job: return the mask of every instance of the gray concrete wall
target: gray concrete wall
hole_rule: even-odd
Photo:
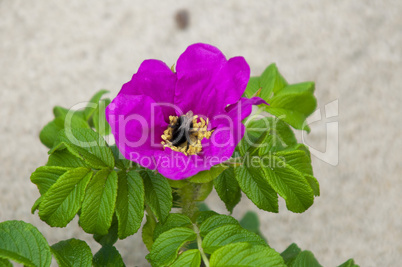
[[[30,173],[47,161],[47,149],[38,141],[39,130],[52,118],[51,110],[54,105],[71,106],[87,99],[99,88],[110,88],[112,98],[137,69],[142,60],[155,57],[172,65],[188,45],[200,41],[217,45],[228,57],[241,55],[245,57],[255,75],[260,74],[269,63],[275,62],[289,82],[316,81],[316,94],[320,108],[335,100],[339,100],[339,116],[331,120],[339,121],[339,164],[333,167],[314,156],[313,161],[315,174],[321,185],[321,195],[307,212],[298,215],[287,211],[282,200],[279,214],[260,212],[263,232],[274,248],[282,252],[292,241],[313,252],[324,266],[334,266],[353,256],[361,266],[400,266],[402,259],[401,151],[402,53],[402,2],[398,0],[312,1],[159,1],[57,1],[32,1],[0,0],[0,208],[0,220],[20,219],[33,223],[43,232],[51,244],[63,239],[75,237],[91,241],[90,236],[82,232],[75,219],[66,229],[52,229],[30,213],[30,207],[39,194],[36,188],[29,180]],[[121,242],[118,246],[129,266],[149,266],[143,258],[147,252],[138,234]],[[312,132],[307,138],[308,144],[318,149],[324,149],[326,138],[325,120],[311,124]],[[190,13],[191,24],[186,31],[178,30],[174,20],[175,11],[185,7]],[[242,203],[235,209],[234,216],[238,218],[249,209],[257,210],[244,196]],[[208,202],[215,210],[225,212],[215,193]],[[90,242],[94,252],[100,247]],[[331,151],[333,157],[338,151]]]

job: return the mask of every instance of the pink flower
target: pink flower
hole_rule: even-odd
[[[208,170],[213,166],[229,159],[244,134],[245,128],[241,121],[251,113],[252,106],[266,102],[257,97],[250,99],[242,97],[250,76],[249,66],[243,57],[235,57],[228,60],[216,47],[206,44],[197,43],[189,46],[179,58],[176,65],[176,72],[172,71],[166,64],[158,60],[145,60],[129,82],[123,85],[122,89],[106,110],[106,117],[112,129],[118,148],[126,158],[150,169],[155,169],[167,178],[177,180],[192,176],[203,170]]]

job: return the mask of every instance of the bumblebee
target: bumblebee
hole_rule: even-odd
[[[191,134],[195,132],[193,128],[193,113],[194,112],[190,111],[184,115],[180,116],[175,124],[169,126],[173,129],[171,141],[170,141],[172,145],[177,147],[179,146],[187,141],[187,145],[186,150],[187,152],[191,143],[191,146],[193,143],[190,137]]]

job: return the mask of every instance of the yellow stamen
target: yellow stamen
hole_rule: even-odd
[[[196,115],[192,116],[193,127],[190,133],[190,143],[187,150],[187,145],[188,141],[185,142],[177,146],[175,146],[171,143],[173,135],[173,130],[172,126],[176,125],[179,117],[175,116],[169,116],[169,126],[163,133],[161,137],[164,141],[160,141],[164,148],[168,147],[175,151],[181,152],[187,155],[196,155],[202,151],[202,147],[201,140],[205,138],[209,139],[211,136],[213,131],[208,131],[209,118],[205,119]]]

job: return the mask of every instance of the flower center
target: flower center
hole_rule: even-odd
[[[169,116],[170,123],[168,127],[161,136],[164,141],[161,142],[164,148],[168,147],[175,151],[181,152],[187,155],[195,155],[201,152],[202,148],[201,141],[204,137],[209,139],[213,131],[208,131],[207,128],[209,122],[208,117],[206,121],[202,118],[197,116],[198,115],[193,115],[192,111],[189,111],[188,113],[179,117],[177,116]]]

